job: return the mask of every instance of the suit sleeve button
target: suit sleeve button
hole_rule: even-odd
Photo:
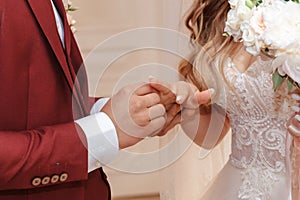
[[[41,183],[41,178],[37,177],[32,180],[32,185],[35,186],[39,186]]]
[[[60,180],[61,182],[65,182],[68,178],[68,174],[66,173],[62,173],[60,176]]]
[[[51,178],[51,183],[53,184],[58,182],[59,178],[59,176],[57,175],[53,175]]]
[[[47,176],[43,178],[42,181],[42,185],[46,185],[49,184],[50,180],[50,177]]]

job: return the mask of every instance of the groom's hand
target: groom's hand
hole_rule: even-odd
[[[144,138],[150,136],[152,136],[160,132],[165,125],[166,121],[165,115],[166,111],[164,106],[160,103],[161,101],[160,97],[155,89],[153,89],[149,84],[143,83],[128,86],[123,88],[116,94],[112,97],[102,110],[104,112],[110,117],[114,124],[116,128],[119,142],[119,146],[121,149],[135,144]]]
[[[165,126],[155,135],[159,136],[163,136],[164,135],[170,130],[180,123],[181,119],[181,110],[180,105],[176,103],[176,96],[172,91],[171,89],[164,85],[159,82],[154,78],[150,78],[149,81],[150,81],[150,85],[155,89],[160,98],[160,103],[165,106],[166,112],[166,121]]]

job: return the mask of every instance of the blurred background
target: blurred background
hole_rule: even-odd
[[[96,47],[110,38],[115,35],[135,28],[152,27],[160,27],[167,28],[187,33],[183,26],[183,16],[193,0],[72,0],[73,6],[78,8],[78,10],[70,13],[76,22],[75,26],[77,30],[75,35],[80,47],[84,59],[90,60],[92,53],[94,58],[91,62],[100,67],[105,64],[102,58],[121,51],[131,46],[127,42],[119,43],[105,49]],[[224,141],[215,148],[209,155],[204,158],[199,156],[200,148],[193,144],[187,145],[181,155],[176,157],[175,161],[154,170],[136,173],[113,166],[105,167],[112,190],[113,200],[156,200],[160,199],[165,200],[192,200],[200,199],[201,195],[206,189],[210,182],[226,162],[230,153],[230,134],[228,134]],[[179,57],[166,52],[150,49],[143,49],[134,51],[115,59],[106,69],[100,78],[95,76],[94,68],[88,68],[88,75],[90,79],[97,79],[97,85],[91,86],[90,91],[93,95],[104,97],[112,94],[117,85],[125,76],[133,82],[146,80],[149,75],[154,75],[158,77],[166,76],[161,74],[159,65],[153,67],[153,70],[142,72],[134,69],[138,66],[153,63],[157,63],[168,66],[174,71],[168,75],[168,80],[178,80],[176,73]],[[156,137],[148,139],[124,151],[139,154],[150,152],[154,152],[168,145],[175,137],[179,135],[179,139],[165,156],[173,156],[174,151],[181,148],[182,142],[188,140],[181,131],[179,127],[167,135],[161,138]],[[140,157],[121,157],[118,162],[127,166],[139,164],[139,166],[148,165],[151,160],[141,160]],[[161,158],[159,154],[158,155],[153,162],[159,162]],[[148,69],[152,68],[149,64]]]

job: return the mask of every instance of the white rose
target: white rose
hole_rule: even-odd
[[[274,70],[276,70],[276,68],[281,76],[287,75],[295,81],[295,82],[300,83],[300,56],[298,55],[283,55],[274,59],[272,65]]]
[[[229,0],[229,5],[230,3],[231,8],[236,8],[237,5],[239,0]]]
[[[245,0],[230,0],[230,4],[235,5],[232,9],[228,11],[226,25],[224,31],[230,35],[233,36],[235,42],[240,40],[242,36],[240,28],[241,24],[248,21],[251,17],[252,13],[252,10],[248,7],[246,5]]]
[[[258,36],[258,37],[261,36],[264,32],[266,28],[266,27],[263,16],[264,8],[265,7],[259,7],[253,11],[253,15],[250,20],[250,26],[253,30]]]
[[[262,34],[262,38],[265,44],[270,45],[270,48],[278,50],[279,52],[290,51],[290,46],[294,46],[297,50],[297,46],[299,47],[300,41],[300,4],[289,1],[290,2],[284,2],[279,0],[275,1],[272,4],[266,7],[263,12],[263,17],[264,23],[266,27],[264,33]]]
[[[238,1],[236,10],[237,16],[241,22],[243,21],[247,21],[251,18],[252,14],[252,10],[247,6],[246,7],[246,3],[245,0],[242,0]]]
[[[276,56],[287,55],[287,54],[290,55],[296,55],[300,57],[300,42],[296,43],[294,43],[289,45],[284,49],[277,49],[276,52]]]
[[[240,23],[241,23],[238,18],[236,14],[236,10],[230,10],[227,15],[227,19],[226,24],[224,31],[233,37],[235,41],[239,41],[241,37],[240,28]]]
[[[248,23],[245,23],[241,25],[242,37],[244,45],[249,53],[253,55],[258,55],[260,51],[259,42],[257,39],[255,32],[253,30]]]

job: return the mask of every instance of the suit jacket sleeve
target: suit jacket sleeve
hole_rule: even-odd
[[[1,162],[0,173],[0,190],[30,188],[48,186],[54,184],[60,184],[66,182],[82,180],[87,179],[87,159],[86,140],[84,134],[79,126],[74,123],[67,123],[65,124],[43,127],[32,130],[27,130],[15,132],[9,131],[0,131],[0,139],[1,143],[0,150],[0,158]]]

